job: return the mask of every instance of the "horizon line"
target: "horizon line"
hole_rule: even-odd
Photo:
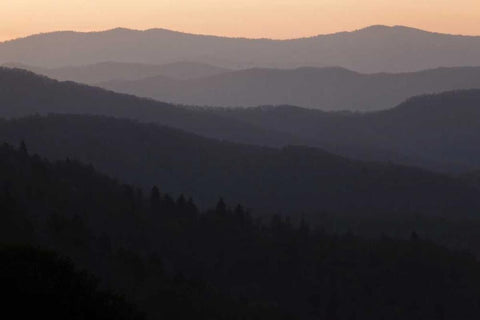
[[[375,24],[357,29],[310,35],[291,38],[287,38],[251,37],[237,36],[219,35],[199,33],[195,33],[176,30],[159,27],[141,29],[122,27],[118,27],[107,29],[83,31],[73,30],[58,30],[41,32],[13,38],[1,41],[0,44],[11,42],[32,37],[60,33],[96,34],[122,30],[124,31],[139,32],[162,31],[187,35],[221,38],[231,39],[254,40],[285,41],[314,38],[318,37],[336,35],[346,33],[353,33],[375,28],[391,29],[400,28],[434,34],[445,35],[468,37],[479,37],[480,35],[458,34],[433,31],[404,25],[396,25]]]

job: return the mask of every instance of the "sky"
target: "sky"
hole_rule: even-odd
[[[162,28],[191,33],[238,37],[287,39],[359,29],[371,25],[403,25],[436,32],[471,35],[480,35],[480,0],[67,0],[0,0],[0,41],[16,38],[38,33],[62,30],[89,31],[97,31],[121,27],[136,29]]]

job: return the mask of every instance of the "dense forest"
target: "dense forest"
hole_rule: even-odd
[[[80,268],[89,270],[101,280],[100,288],[123,294],[150,318],[249,319],[457,319],[477,319],[480,313],[480,263],[471,255],[438,246],[414,232],[409,233],[408,239],[396,240],[387,236],[371,238],[359,237],[352,233],[333,234],[303,220],[296,222],[277,214],[260,220],[241,205],[228,205],[221,198],[209,210],[199,210],[193,200],[181,195],[174,198],[154,185],[148,192],[131,185],[121,184],[97,172],[93,167],[71,160],[49,162],[36,155],[30,155],[27,144],[21,143],[17,149],[5,144],[0,147],[0,173],[2,188],[0,196],[1,243],[32,244],[70,256]],[[19,285],[14,281],[26,281],[38,285],[38,281],[52,282],[51,293],[55,297],[66,290],[74,295],[86,289],[91,300],[81,300],[86,304],[99,302],[90,284],[83,282],[71,267],[53,256],[30,249],[10,249],[2,247],[0,254],[2,265],[11,275],[9,285],[14,291]],[[23,269],[16,269],[15,264],[27,269],[30,263],[40,266],[35,270],[42,276],[17,279]],[[58,269],[73,287],[58,286],[58,277],[50,280],[48,274]],[[121,313],[126,318],[135,319],[133,308],[125,304],[130,313]],[[110,296],[101,295],[99,304]]]

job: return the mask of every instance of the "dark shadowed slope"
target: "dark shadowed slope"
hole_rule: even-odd
[[[31,151],[40,153],[52,159],[74,158],[92,164],[100,170],[126,181],[149,186],[157,184],[163,189],[177,194],[181,192],[194,196],[203,205],[214,202],[220,195],[229,201],[243,203],[249,207],[266,212],[344,212],[370,215],[379,214],[400,215],[412,213],[440,216],[456,216],[475,215],[480,207],[479,191],[464,184],[459,180],[417,169],[386,164],[357,162],[333,155],[317,149],[302,147],[287,147],[279,150],[212,140],[169,128],[102,117],[58,115],[46,117],[34,117],[0,122],[0,140],[12,142],[25,140]]]
[[[442,66],[469,66],[480,65],[480,37],[459,36],[426,32],[421,30],[398,26],[394,27],[374,26],[356,31],[283,41],[260,39],[256,40],[218,37],[187,34],[160,29],[141,31],[118,29],[101,32],[84,33],[70,32],[59,32],[37,35],[6,42],[0,44],[0,64],[15,61],[19,63],[44,67],[58,67],[70,65],[85,65],[105,61],[132,62],[150,64],[163,64],[181,61],[194,61],[232,68],[267,67],[279,68],[339,66],[362,72],[399,72],[414,71]]]
[[[442,68],[412,73],[390,74],[383,73],[375,74],[362,74],[339,68],[302,68],[290,70],[266,69],[253,69],[231,72],[203,78],[180,81],[166,78],[161,76],[131,81],[114,80],[101,84],[102,87],[119,92],[132,94],[169,102],[194,105],[223,106],[228,107],[232,106],[293,105],[325,110],[341,110],[364,111],[387,109],[395,106],[411,96],[430,93],[437,93],[450,90],[480,88],[480,68],[464,67],[460,68]]]
[[[78,66],[54,68],[43,68],[13,63],[4,64],[4,67],[25,69],[35,73],[47,76],[53,79],[64,81],[71,81],[88,84],[94,84],[114,80],[138,80],[155,76],[161,76],[176,79],[190,79],[210,76],[226,72],[231,70],[206,64],[191,62],[179,62],[163,65],[153,65],[133,63],[102,62],[84,66]]]
[[[363,158],[387,160],[424,166],[444,170],[455,168],[460,169],[480,169],[480,99],[480,90],[467,90],[433,95],[419,96],[408,100],[393,109],[363,114],[347,113],[331,113],[286,106],[243,109],[210,109],[206,111],[231,117],[267,129],[293,133],[305,139],[316,139],[315,144],[336,153]]]

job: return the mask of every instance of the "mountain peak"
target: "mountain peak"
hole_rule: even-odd
[[[388,32],[392,31],[405,32],[414,32],[431,33],[431,32],[416,28],[407,26],[399,25],[388,26],[386,25],[373,25],[366,27],[355,31],[358,32]]]
[[[373,25],[363,28],[359,29],[358,31],[380,31],[387,30],[393,28],[392,26],[382,25]]]
[[[131,29],[122,27],[119,27],[115,28],[103,31],[94,31],[90,33],[102,33],[119,34],[132,33],[141,32],[141,30]]]
[[[114,32],[129,31],[135,31],[135,30],[123,27],[118,27],[114,28],[106,31]]]

